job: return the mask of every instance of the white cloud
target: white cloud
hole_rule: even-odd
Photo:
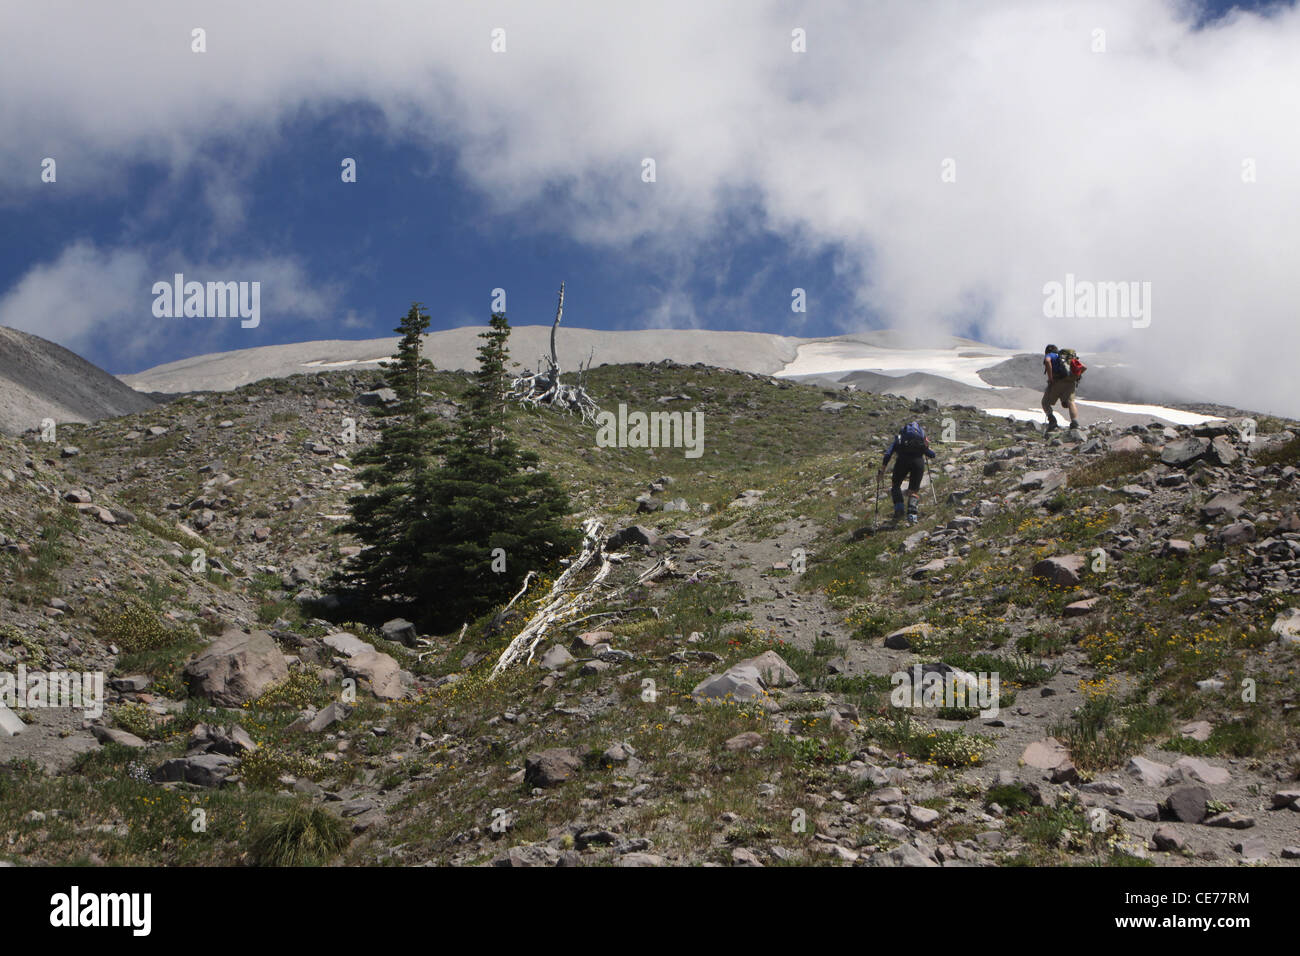
[[[759,203],[768,227],[791,237],[801,250],[835,248],[847,276],[860,275],[859,314],[837,317],[846,330],[871,311],[893,326],[945,329],[972,317],[973,303],[986,305],[983,328],[1004,343],[1037,348],[1047,339],[1092,349],[1109,339],[1154,371],[1201,387],[1208,398],[1300,415],[1300,400],[1287,375],[1260,373],[1261,355],[1300,355],[1300,277],[1288,254],[1300,245],[1298,146],[1300,12],[1237,16],[1211,30],[1193,31],[1190,4],[1161,0],[944,0],[706,3],[373,3],[363,6],[329,0],[161,4],[127,0],[101,5],[57,1],[0,8],[0,161],[25,169],[50,141],[98,162],[60,172],[60,184],[73,190],[111,179],[118,162],[152,158],[174,163],[195,162],[208,135],[264,142],[284,114],[364,99],[383,109],[393,135],[454,144],[466,176],[500,208],[537,210],[539,227],[625,248],[639,238],[670,255],[711,252],[728,239],[715,229],[736,202]],[[1154,320],[1142,331],[1117,320],[1045,320],[1042,286],[1068,273],[1087,279],[1152,281]],[[241,220],[234,178],[207,198],[233,227]],[[207,28],[208,54],[188,52],[193,26]],[[508,53],[491,54],[489,30],[506,27]],[[807,29],[808,53],[791,53],[790,30]],[[658,182],[640,182],[641,159],[656,159]],[[957,181],[941,183],[940,162],[956,159]],[[1258,183],[1241,182],[1241,163],[1257,163]],[[1092,53],[1093,28],[1105,30],[1106,53]],[[540,204],[558,188],[570,199],[560,208]]]
[[[192,342],[195,355],[222,347],[222,319],[160,319],[152,316],[154,282],[172,282],[175,273],[180,272],[190,281],[260,281],[262,325],[271,326],[279,319],[332,319],[339,292],[337,284],[312,282],[298,260],[278,256],[216,262],[191,262],[172,253],[132,248],[102,248],[83,240],[66,247],[55,260],[36,265],[0,297],[0,325],[21,329],[83,353],[94,342],[116,362],[136,363],[156,354],[161,342]]]

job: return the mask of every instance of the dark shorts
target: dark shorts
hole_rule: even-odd
[[[924,472],[924,456],[920,455],[910,456],[900,454],[895,460],[892,476],[892,495],[895,501],[902,501],[901,485],[904,480],[908,480],[908,490],[912,493],[918,493]]]

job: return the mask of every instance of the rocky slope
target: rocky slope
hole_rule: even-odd
[[[58,422],[84,422],[143,411],[153,406],[153,400],[125,385],[117,379],[66,349],[39,337],[0,325],[0,431],[15,435],[30,429],[39,429],[43,420],[48,418]]]
[[[575,518],[600,517],[615,535],[609,595],[590,616],[548,634],[532,663],[488,680],[494,659],[535,608],[544,581],[495,629],[487,617],[452,635],[421,635],[403,622],[355,622],[330,604],[327,577],[356,547],[333,533],[352,488],[346,418],[370,441],[378,370],[300,376],[172,402],[138,415],[70,428],[57,446],[0,439],[0,572],[5,580],[0,666],[108,672],[111,698],[102,719],[56,709],[25,709],[17,736],[0,736],[0,817],[12,862],[281,863],[268,840],[304,815],[336,841],[321,861],[529,865],[986,865],[1060,863],[1192,865],[1238,861],[1292,866],[1300,850],[1300,724],[1296,670],[1300,535],[1295,424],[1262,419],[1251,443],[1233,421],[1194,430],[1142,425],[1045,438],[1028,426],[1010,429],[974,411],[796,385],[760,375],[666,364],[596,368],[590,386],[601,403],[705,413],[706,455],[695,461],[672,449],[596,448],[589,430],[559,415],[519,413],[511,426],[574,493]],[[876,520],[874,471],[888,434],[910,416],[928,422],[939,455],[916,527]],[[998,674],[997,714],[943,700],[899,707],[890,694],[919,668],[958,683]],[[465,377],[443,372],[434,384],[442,416],[454,420]],[[636,579],[666,558],[668,571],[639,586]]]

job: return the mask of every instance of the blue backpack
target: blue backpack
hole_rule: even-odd
[[[898,449],[901,454],[915,455],[924,453],[928,446],[924,430],[918,422],[911,422],[904,426],[898,434]]]
[[[1061,379],[1070,377],[1071,373],[1067,363],[1059,351],[1049,352],[1047,356],[1051,363],[1052,370],[1054,379]]]

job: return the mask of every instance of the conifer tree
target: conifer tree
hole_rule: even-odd
[[[421,303],[413,303],[396,330],[401,337],[386,379],[398,398],[391,407],[380,406],[376,412],[382,419],[380,439],[352,456],[355,464],[362,466],[357,476],[368,490],[349,499],[351,520],[336,530],[355,536],[365,548],[339,576],[340,583],[367,603],[393,602],[401,605],[413,598],[421,543],[411,535],[411,528],[427,512],[427,503],[421,497],[427,489],[426,478],[432,466],[430,455],[443,436],[440,424],[428,407],[424,391],[433,365],[421,355],[422,339],[430,324],[430,316]]]
[[[427,597],[428,619],[438,627],[452,628],[510,597],[530,569],[541,572],[579,544],[580,534],[563,522],[569,508],[567,496],[548,474],[538,469],[538,455],[522,450],[506,431],[508,338],[510,330],[505,314],[493,314],[478,352],[479,366],[470,395],[456,429],[441,444],[442,467],[427,474],[420,497],[428,509],[414,530],[421,543],[418,593]]]

